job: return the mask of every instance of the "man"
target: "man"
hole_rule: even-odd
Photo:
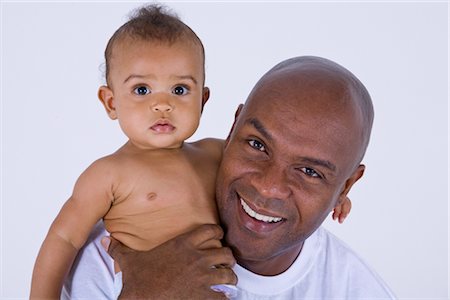
[[[229,248],[217,246],[224,234],[216,225],[205,225],[191,232],[178,237],[148,252],[137,252],[124,247],[113,240],[108,252],[117,260],[123,271],[123,283],[122,298],[188,299],[224,298],[223,294],[212,292],[209,287],[216,284],[238,284],[238,299],[328,299],[332,298],[349,299],[389,299],[394,297],[382,280],[355,254],[335,237],[320,226],[328,214],[335,208],[339,209],[354,183],[363,175],[365,167],[361,162],[368,144],[373,120],[373,108],[369,94],[360,81],[346,69],[331,61],[316,57],[296,57],[278,64],[263,76],[251,92],[244,106],[239,106],[234,124],[226,143],[216,185],[216,195],[221,222],[225,233],[224,244]],[[237,262],[231,273],[232,259],[230,248]],[[103,280],[99,285],[112,286]],[[75,270],[83,265],[81,260]],[[223,268],[213,267],[222,264]]]

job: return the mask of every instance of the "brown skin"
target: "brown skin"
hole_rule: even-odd
[[[161,300],[194,299],[226,299],[224,294],[212,291],[209,286],[220,283],[237,284],[237,279],[231,268],[235,264],[235,260],[229,248],[221,246],[220,241],[223,237],[223,230],[217,225],[208,224],[200,226],[192,231],[174,238],[150,251],[143,252],[133,250],[124,246],[113,238],[108,250],[111,255],[119,260],[123,275],[123,287],[119,299],[157,299]],[[221,264],[224,268],[213,268]],[[106,237],[102,242],[107,241]]]
[[[268,72],[257,84],[243,107],[239,107],[231,133],[227,140],[217,180],[216,193],[218,207],[222,224],[225,230],[225,243],[231,248],[238,263],[254,273],[265,275],[275,275],[284,272],[300,254],[304,241],[316,230],[331,211],[346,211],[350,205],[347,195],[354,183],[363,175],[365,168],[360,162],[368,142],[372,120],[367,103],[368,94],[356,78],[343,68],[327,60],[311,57],[290,59]],[[189,296],[201,298],[204,292],[189,287],[201,287],[203,278],[199,273],[210,274],[205,267],[221,260],[221,254],[215,249],[213,261],[196,266],[196,276],[190,276],[184,269],[194,272],[191,264],[185,262],[196,258],[204,248],[196,247],[192,240],[205,229],[201,227],[197,231],[184,234],[165,244],[145,253],[127,252],[126,248],[113,240],[109,252],[118,263],[133,267],[124,271],[124,285],[128,291],[143,291],[147,286],[152,286],[139,296],[151,298],[160,296],[161,289],[175,299],[186,292]],[[249,216],[242,208],[241,199],[255,212],[278,222],[263,222]],[[148,278],[145,283],[135,281],[136,277],[127,277],[126,272],[134,273],[136,265],[143,265],[145,259],[146,268],[139,270],[139,278]],[[189,282],[182,291],[167,283],[175,282]],[[169,262],[160,269],[152,263],[165,260]],[[178,273],[167,267],[169,263],[180,266]],[[133,295],[124,291],[121,298],[127,298]],[[176,250],[178,255],[173,258],[170,253]],[[155,253],[159,249],[159,258]]]
[[[242,110],[226,145],[216,187],[216,195],[220,217],[226,231],[226,244],[231,247],[239,264],[255,273],[263,275],[276,275],[285,271],[298,256],[305,240],[319,227],[330,212],[344,200],[352,185],[363,175],[364,166],[354,159],[360,156],[363,139],[360,133],[361,123],[361,113],[347,97],[348,86],[336,79],[334,74],[315,66],[300,65],[293,70],[284,70],[272,73],[258,83]],[[259,221],[245,213],[240,198],[256,212],[263,215],[283,218],[280,222],[267,223]]]
[[[202,224],[219,223],[215,202],[215,177],[221,157],[223,142],[212,138],[190,143],[185,142],[197,129],[203,107],[209,96],[209,89],[204,86],[203,54],[200,47],[193,43],[180,41],[169,44],[126,38],[117,43],[113,52],[110,74],[111,86],[102,86],[99,90],[99,97],[111,119],[117,119],[128,140],[123,146],[112,154],[99,159],[89,166],[79,177],[71,195],[55,219],[39,252],[33,272],[30,299],[59,299],[64,280],[79,250],[85,243],[93,226],[100,220],[104,220],[105,227],[111,235],[129,247],[138,250],[148,250],[178,235],[191,230]]]

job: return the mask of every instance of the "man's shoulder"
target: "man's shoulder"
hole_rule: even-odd
[[[214,159],[216,161],[220,161],[222,157],[222,154],[225,141],[220,139],[214,138],[205,138],[188,144],[192,147],[192,148],[198,150],[204,156],[210,157]]]
[[[323,247],[323,254],[328,262],[334,266],[338,265],[341,269],[342,267],[341,272],[351,273],[356,272],[362,272],[370,275],[375,273],[362,257],[358,254],[346,243],[334,234],[328,230],[322,227],[320,227],[317,231],[318,238],[320,243]]]
[[[207,149],[211,148],[222,151],[225,141],[221,139],[213,138],[206,138],[190,143],[192,146]]]
[[[377,273],[365,260],[343,241],[325,228],[320,227],[316,233],[323,250],[322,257],[318,258],[324,265],[324,273],[334,275],[326,275],[329,280],[341,281],[342,284],[345,284],[357,294],[374,296],[374,295],[390,299],[395,298],[393,294],[387,285]]]
[[[348,245],[324,228],[320,227],[306,240],[299,256],[285,272],[275,276],[264,276],[253,273],[236,264],[234,269],[238,277],[239,299],[303,299],[395,299],[394,295],[383,281]]]
[[[348,256],[348,257],[359,261],[364,264],[364,262],[356,252],[346,243],[341,239],[335,235],[335,234],[323,227],[319,227],[315,233],[319,241],[325,248],[330,255],[330,251],[338,253],[338,254]]]

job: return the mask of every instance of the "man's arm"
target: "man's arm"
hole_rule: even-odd
[[[137,298],[142,299],[225,299],[224,294],[210,290],[211,285],[224,284],[237,284],[237,278],[231,268],[236,262],[229,248],[221,247],[220,241],[223,236],[223,230],[217,225],[202,225],[190,232],[181,235],[149,251],[136,251],[129,248],[112,238],[106,238],[102,241],[110,254],[119,264],[123,274],[123,287],[119,299]]]

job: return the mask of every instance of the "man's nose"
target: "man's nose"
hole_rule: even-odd
[[[290,195],[291,191],[287,177],[284,169],[279,166],[273,164],[269,164],[260,169],[255,175],[252,179],[252,183],[256,189],[257,189],[261,196],[268,198],[286,199]]]

